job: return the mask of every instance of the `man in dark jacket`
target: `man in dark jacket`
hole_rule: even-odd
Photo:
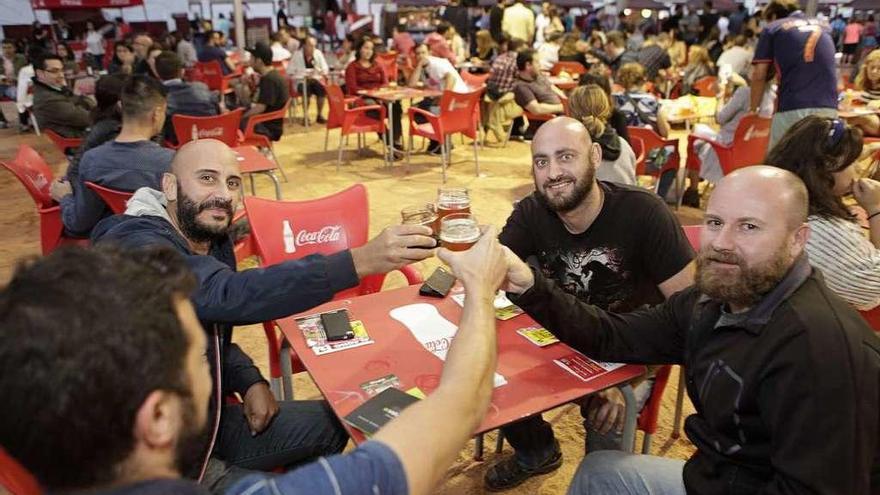
[[[192,298],[200,322],[209,335],[208,356],[211,362],[215,386],[213,412],[221,411],[215,423],[213,456],[231,465],[233,469],[210,473],[205,482],[219,493],[251,469],[266,470],[341,451],[346,444],[347,436],[325,401],[291,401],[276,403],[265,380],[251,360],[232,340],[232,326],[251,324],[280,318],[300,312],[330,300],[336,292],[357,285],[360,277],[376,273],[384,273],[431,256],[435,244],[428,227],[405,225],[390,227],[363,246],[327,256],[315,255],[261,269],[236,272],[236,265],[228,228],[241,195],[241,175],[235,154],[221,141],[203,139],[185,144],[174,157],[171,173],[165,175],[162,185],[163,192],[144,188],[135,193],[125,214],[104,219],[93,231],[93,241],[113,242],[132,248],[148,245],[170,246],[183,254],[200,283]],[[240,405],[220,405],[221,398],[233,392],[239,393],[245,402]]]
[[[65,137],[81,137],[90,124],[90,111],[93,106],[92,101],[83,96],[75,96],[67,86],[64,74],[63,61],[55,54],[43,54],[34,58],[34,66],[35,72],[32,110],[39,126],[44,129],[49,129]]]
[[[654,493],[675,494],[794,493],[876,494],[880,488],[880,451],[878,442],[880,382],[880,341],[859,314],[825,286],[821,273],[811,268],[804,249],[809,234],[806,186],[793,174],[775,167],[757,166],[741,169],[725,177],[716,188],[707,207],[697,265],[696,285],[677,293],[658,306],[623,314],[610,313],[578,300],[515,257],[511,257],[508,290],[512,300],[563,341],[591,357],[612,362],[684,365],[688,393],[697,411],[685,422],[685,431],[698,450],[686,461],[612,451],[592,452],[585,458],[567,493]]]
[[[156,71],[167,91],[167,108],[163,134],[165,139],[175,144],[179,143],[172,124],[173,115],[177,114],[193,116],[210,116],[219,114],[218,98],[206,85],[200,82],[187,82],[183,80],[183,63],[176,53],[164,50],[156,59],[155,65]]]

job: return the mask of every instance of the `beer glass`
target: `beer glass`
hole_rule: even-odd
[[[455,213],[470,213],[470,200],[467,188],[441,187],[438,191],[437,210],[438,218],[442,220],[447,215]]]
[[[440,240],[443,246],[451,251],[463,251],[468,249],[480,239],[481,233],[476,218],[472,215],[468,213],[453,213],[447,215],[440,220]]]
[[[436,238],[438,231],[437,221],[438,215],[435,206],[429,203],[424,205],[410,206],[406,207],[401,210],[402,224],[407,225],[421,225],[426,226],[432,229],[432,233]]]

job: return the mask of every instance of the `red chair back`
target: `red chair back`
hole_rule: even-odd
[[[633,145],[633,149],[637,156],[641,155],[641,160],[637,162],[636,175],[651,175],[658,176],[669,170],[678,170],[680,163],[680,156],[677,139],[664,139],[652,129],[646,127],[628,126],[627,130],[630,137],[630,144]],[[674,146],[674,151],[663,168],[655,173],[648,174],[645,168],[645,159],[651,150],[666,146]],[[633,143],[640,140],[641,153],[637,152]]]
[[[469,72],[465,69],[461,69],[460,74],[465,83],[472,89],[477,89],[483,87],[486,83],[490,75],[489,73],[481,74],[477,74]]]
[[[739,168],[763,163],[769,143],[771,120],[761,117],[756,114],[746,114],[739,123],[734,136],[734,140],[729,148],[731,152],[724,154],[718,152],[719,160],[725,175]]]
[[[703,225],[697,224],[699,225],[686,225],[682,227],[687,238],[692,247],[696,251],[700,251],[701,235]]]
[[[11,495],[40,495],[42,492],[36,479],[15,459],[0,446],[0,488],[5,488]]]
[[[207,138],[220,140],[231,147],[239,146],[239,126],[244,109],[240,108],[233,111],[214,116],[192,116],[176,114],[172,118],[172,124],[179,144],[182,145],[193,140],[193,125],[197,130],[198,138],[203,139]]]
[[[561,61],[556,63],[552,66],[550,71],[552,76],[556,76],[562,72],[566,72],[569,74],[573,74],[582,75],[587,73],[587,69],[579,62],[569,61]]]
[[[860,313],[874,331],[880,333],[880,306],[879,306],[867,311],[860,311]]]
[[[346,107],[345,97],[339,85],[335,84],[330,84],[326,86],[326,93],[328,104],[328,113],[326,127],[330,129],[341,127],[343,120]]]
[[[91,189],[101,198],[114,214],[120,214],[125,212],[126,208],[126,204],[133,194],[133,192],[128,192],[111,189],[86,180],[85,185]]]
[[[290,102],[289,97],[284,106],[277,110],[260,114],[254,115],[248,118],[247,124],[240,141],[243,145],[266,146],[271,146],[270,139],[266,136],[255,133],[255,126],[261,123],[276,120],[283,120],[288,113]],[[282,126],[282,134],[283,132],[283,124]]]
[[[76,149],[80,147],[82,143],[82,138],[74,137],[64,137],[50,129],[43,129],[43,133],[48,137],[63,155],[68,148]]]
[[[278,201],[249,196],[244,198],[244,204],[249,220],[254,241],[263,265],[272,265],[288,260],[299,259],[312,254],[328,255],[363,245],[368,241],[369,229],[369,208],[366,188],[361,184],[356,184],[346,189],[326,197],[302,201]],[[340,292],[335,296],[339,298],[362,294],[364,285],[371,284],[369,292],[377,292],[381,287],[384,275],[364,278],[360,287]],[[284,221],[289,223],[293,236],[292,249],[285,250]]]
[[[460,132],[473,139],[476,139],[477,132],[477,128],[475,116],[483,92],[483,88],[481,88],[469,93],[458,93],[447,90],[443,92],[440,102],[440,121],[443,134],[447,135]]]
[[[662,396],[668,381],[672,365],[665,365],[658,368],[655,375],[653,389],[649,398],[638,417],[637,424],[638,429],[643,431],[647,434],[655,434],[657,427],[657,422],[662,401]]]
[[[15,158],[11,161],[0,161],[0,164],[12,172],[25,187],[39,209],[53,206],[55,203],[49,194],[49,187],[54,178],[53,173],[43,158],[30,146],[21,144]]]
[[[207,62],[196,62],[195,67],[196,70],[201,73],[202,79],[209,88],[210,90],[223,92],[225,89],[223,72],[219,61],[215,60]]]
[[[398,57],[397,52],[392,51],[385,53],[380,53],[376,55],[375,60],[383,69],[389,82],[398,80]]]
[[[716,96],[717,90],[716,86],[717,78],[714,76],[706,76],[694,82],[693,87],[697,92],[698,95],[702,97],[712,97]]]

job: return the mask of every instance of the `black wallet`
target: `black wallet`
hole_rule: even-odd
[[[454,276],[441,267],[438,267],[425,282],[424,282],[419,291],[421,295],[441,298],[446,296],[449,291],[454,284],[456,280]]]

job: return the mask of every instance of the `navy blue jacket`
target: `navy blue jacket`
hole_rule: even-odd
[[[237,392],[243,395],[252,384],[264,380],[250,358],[236,345],[231,342],[231,332],[234,325],[247,325],[285,317],[308,309],[330,300],[336,292],[357,285],[358,280],[350,252],[345,251],[328,256],[315,255],[265,268],[260,268],[237,272],[232,242],[229,238],[212,246],[209,255],[199,255],[191,251],[188,243],[167,219],[157,216],[140,216],[116,215],[102,220],[95,228],[92,235],[93,242],[114,242],[126,248],[138,248],[150,245],[162,245],[171,247],[184,255],[189,266],[198,280],[198,287],[192,298],[199,320],[206,331],[220,338],[223,394]]]
[[[167,92],[167,102],[166,119],[163,132],[165,139],[173,143],[178,143],[172,123],[173,115],[177,114],[193,116],[213,116],[219,114],[218,97],[212,93],[205,84],[198,82],[191,83],[178,80],[164,82]]]

